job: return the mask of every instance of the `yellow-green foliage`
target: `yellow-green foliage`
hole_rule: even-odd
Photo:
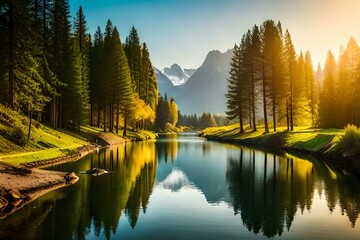
[[[360,128],[359,128],[354,125],[347,125],[345,128],[344,134],[340,139],[340,145],[342,149],[345,153],[347,155],[352,155],[356,154],[360,152]]]
[[[326,152],[334,150],[338,143],[344,131],[340,129],[316,129],[305,127],[296,127],[293,132],[286,131],[286,127],[279,127],[277,132],[271,132],[264,135],[264,127],[259,125],[258,130],[259,131],[253,132],[248,125],[244,133],[240,133],[239,124],[235,124],[230,126],[206,128],[206,129],[202,131],[202,136],[209,138],[229,141],[246,140],[252,143],[269,146],[280,147],[286,147],[314,152],[319,151],[326,151]]]
[[[129,131],[127,131],[127,137],[131,140],[144,140],[155,139],[157,136],[157,134],[151,131],[141,130],[135,132]]]

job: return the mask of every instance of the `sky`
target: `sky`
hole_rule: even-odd
[[[314,67],[319,63],[323,65],[327,53],[330,49],[337,58],[339,54],[341,44],[344,48],[352,35],[360,45],[360,0],[211,0],[70,0],[71,16],[74,16],[81,5],[85,14],[91,36],[99,25],[104,30],[107,19],[111,19],[113,25],[118,27],[123,42],[129,33],[132,26],[136,27],[141,41],[147,44],[153,65],[160,69],[171,66],[174,62],[185,68],[196,68],[200,67],[208,52],[215,49],[224,52],[233,47],[235,43],[239,43],[242,35],[255,24],[260,25],[264,20],[271,19],[281,22],[284,30],[288,28],[297,52],[309,50],[312,56]]]

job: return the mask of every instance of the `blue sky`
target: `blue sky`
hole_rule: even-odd
[[[104,29],[107,19],[111,19],[114,25],[118,27],[123,41],[133,25],[138,30],[141,41],[145,41],[148,46],[153,64],[160,69],[174,63],[178,63],[185,68],[199,68],[209,51],[217,49],[223,52],[233,47],[235,43],[239,43],[243,33],[255,24],[259,25],[266,19],[280,20],[284,29],[288,28],[292,36],[296,50],[310,50],[315,67],[319,61],[322,65],[329,48],[337,57],[341,44],[345,46],[351,35],[358,41],[360,34],[360,1],[355,0],[238,0],[92,0],[70,0],[71,12],[73,17],[81,4],[85,13],[90,33],[93,35],[97,25]]]

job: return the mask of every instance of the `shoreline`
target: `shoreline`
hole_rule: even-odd
[[[333,151],[326,152],[330,147],[328,143],[328,145],[317,150],[312,151],[307,149],[297,147],[287,146],[285,142],[279,141],[272,141],[273,139],[266,141],[262,141],[258,138],[253,138],[237,139],[229,137],[230,136],[224,137],[214,136],[210,134],[204,136],[204,134],[200,133],[199,136],[205,138],[210,141],[213,141],[234,144],[234,145],[249,147],[265,151],[269,151],[270,153],[279,154],[286,153],[291,155],[295,157],[306,158],[315,158],[328,164],[336,168],[347,171],[352,172],[360,178],[360,161],[356,156],[352,157],[345,157]],[[279,132],[278,134],[280,135],[283,133]]]
[[[38,169],[31,169],[21,166],[17,166],[4,162],[0,162],[0,219],[4,219],[9,215],[41,196],[53,190],[69,185],[74,184],[79,178],[73,173],[60,172]]]
[[[108,133],[101,133],[96,137],[95,141],[90,144],[84,145],[76,148],[74,152],[64,156],[60,156],[48,159],[20,163],[20,165],[16,165],[0,160],[0,219],[4,219],[9,215],[31,202],[51,191],[76,183],[79,179],[75,173],[69,173],[40,169],[45,167],[77,160],[98,149],[114,145],[124,144],[125,143],[131,141],[117,135]],[[145,139],[134,138],[133,141],[135,140],[140,141]]]

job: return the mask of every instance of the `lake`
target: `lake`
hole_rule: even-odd
[[[128,143],[103,149],[88,155],[77,161],[55,166],[48,168],[59,171],[74,171],[81,177],[76,184],[53,191],[39,198],[0,222],[0,239],[160,239],[252,239],[273,237],[287,239],[359,239],[360,228],[358,220],[360,209],[360,180],[349,172],[337,170],[314,158],[307,160],[284,154],[278,155],[235,145],[207,141],[192,134],[166,135],[154,141]],[[79,173],[95,167],[106,169],[109,173],[98,176]]]

